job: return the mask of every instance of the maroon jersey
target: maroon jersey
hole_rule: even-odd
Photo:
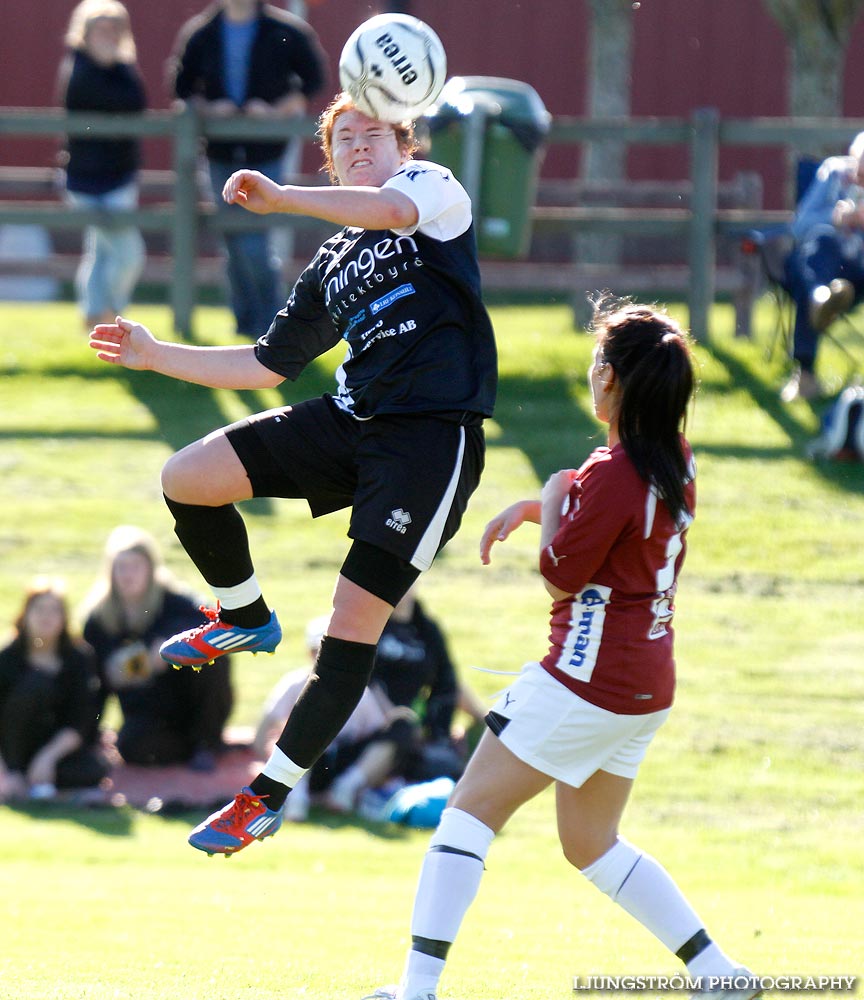
[[[672,704],[675,682],[672,621],[678,574],[684,558],[686,532],[695,510],[695,472],[688,444],[684,449],[692,472],[684,494],[690,515],[682,524],[675,525],[665,504],[639,475],[621,445],[596,449],[581,467],[564,505],[560,526],[550,545],[541,553],[540,570],[545,579],[571,596],[552,603],[550,649],[541,666],[584,700],[617,714],[644,714],[668,708]]]

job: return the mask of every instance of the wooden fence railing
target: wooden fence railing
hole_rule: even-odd
[[[547,145],[579,145],[603,139],[643,145],[678,145],[687,151],[690,199],[684,208],[534,206],[531,221],[536,232],[585,232],[682,236],[687,240],[686,291],[692,332],[698,337],[708,337],[710,309],[717,287],[717,240],[750,227],[769,225],[788,218],[788,213],[752,208],[720,208],[718,167],[722,146],[780,147],[791,150],[815,139],[840,151],[864,125],[863,119],[721,119],[715,109],[700,109],[688,119],[639,118],[599,120],[561,117],[553,119]],[[168,139],[172,148],[170,201],[112,215],[115,224],[135,224],[144,231],[168,234],[172,264],[170,300],[177,330],[190,330],[196,298],[196,262],[202,231],[281,226],[294,227],[320,223],[297,216],[222,218],[201,209],[195,177],[201,138],[282,138],[293,135],[306,142],[314,138],[315,124],[310,118],[290,121],[205,120],[192,113],[149,112],[139,116],[66,113],[57,109],[0,109],[0,136],[131,136]],[[91,223],[112,224],[101,213],[61,206],[57,202],[0,200],[0,223],[38,224],[49,230],[79,230]],[[465,156],[477,155],[470,147],[472,129],[465,127]]]

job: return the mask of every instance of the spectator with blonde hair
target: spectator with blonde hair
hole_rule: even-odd
[[[144,87],[136,65],[136,50],[128,12],[119,0],[84,0],[73,9],[65,39],[68,50],[58,73],[58,100],[69,112],[139,113],[147,106]],[[76,276],[76,291],[87,329],[97,322],[110,321],[128,305],[144,262],[144,244],[138,229],[133,226],[98,226],[86,227],[83,254]],[[65,157],[67,202],[75,208],[93,208],[110,212],[137,208],[140,144],[134,137],[68,137]]]
[[[59,789],[95,788],[109,773],[109,764],[92,739],[96,715],[96,692],[98,684],[90,651],[70,633],[68,606],[62,582],[38,577],[29,587],[14,622],[14,636],[0,651],[0,800],[30,797],[51,798]]]
[[[103,567],[85,603],[84,637],[95,651],[102,685],[102,705],[110,694],[116,695],[124,718],[116,745],[125,762],[143,765],[186,764],[196,770],[212,770],[222,746],[222,732],[233,705],[229,665],[220,662],[202,673],[172,671],[159,654],[160,644],[177,629],[197,624],[205,620],[196,603],[175,580],[164,563],[155,540],[146,531],[130,526],[115,527],[106,543]]]

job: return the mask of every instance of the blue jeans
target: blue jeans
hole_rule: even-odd
[[[788,287],[796,305],[796,312],[793,336],[793,358],[805,369],[812,371],[817,351],[819,333],[810,322],[811,296],[816,287],[829,284],[834,278],[845,278],[853,284],[857,302],[864,294],[864,260],[860,240],[847,234],[840,234],[833,227],[825,226],[795,246],[786,261],[785,268]]]
[[[265,232],[224,233],[224,240],[227,251],[227,274],[229,282],[230,305],[234,314],[238,333],[256,338],[266,333],[275,315],[284,305],[280,263],[272,251],[269,233]],[[219,213],[245,213],[241,206],[226,204],[220,196],[225,183],[237,168],[233,165],[209,160],[208,164],[214,200]],[[254,169],[276,180],[280,179],[281,159],[270,162],[246,165],[248,169]]]
[[[124,311],[130,300],[144,263],[144,243],[138,228],[89,226],[85,229],[83,252],[75,280],[76,295],[82,311],[89,324],[111,318]],[[138,204],[138,184],[135,181],[101,194],[89,194],[66,190],[66,201],[74,207],[103,209],[107,212],[136,208]]]

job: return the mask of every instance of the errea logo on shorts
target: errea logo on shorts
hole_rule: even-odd
[[[412,521],[410,513],[400,508],[391,511],[391,516],[386,521],[386,526],[402,534],[406,533],[407,527]]]

